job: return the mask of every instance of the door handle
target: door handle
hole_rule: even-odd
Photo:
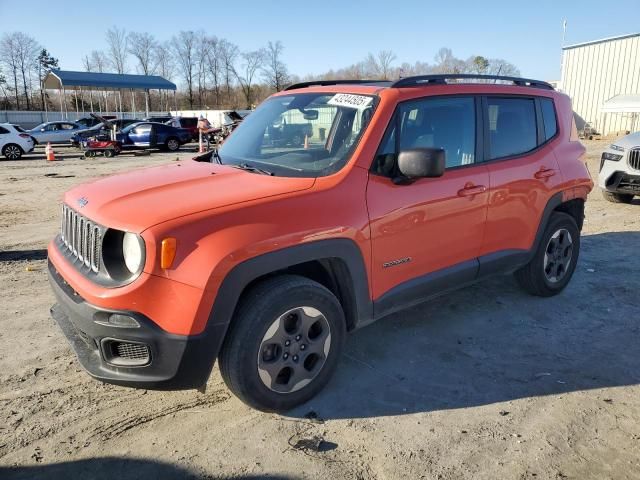
[[[553,169],[547,169],[543,167],[537,172],[534,175],[535,178],[538,179],[548,178],[554,176],[557,172]]]
[[[468,182],[464,188],[458,191],[458,196],[465,197],[472,196],[486,192],[487,188],[483,185],[474,185]]]

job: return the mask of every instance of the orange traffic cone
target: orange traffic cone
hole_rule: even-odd
[[[308,139],[308,135],[306,134],[305,133],[304,144],[304,149],[308,149],[309,147]]]
[[[47,143],[47,145],[45,149],[46,156],[46,160],[49,161],[55,161],[55,156],[53,148],[52,148],[50,143]]]

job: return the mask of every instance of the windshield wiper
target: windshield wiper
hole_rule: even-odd
[[[213,152],[212,156],[213,162],[218,163],[216,164],[221,164],[223,163],[221,158],[219,154],[217,149],[214,149]]]
[[[230,166],[244,170],[265,175],[273,176],[276,175],[272,172],[252,165],[245,163],[239,163],[241,164],[233,165],[228,165]]]

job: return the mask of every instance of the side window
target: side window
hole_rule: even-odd
[[[377,155],[373,171],[386,176],[392,176],[395,166],[397,152],[395,144],[399,142],[399,149],[424,148],[441,148],[445,150],[447,168],[473,164],[475,160],[476,129],[475,102],[474,97],[452,97],[448,98],[430,98],[406,102],[400,105],[395,114],[395,123],[386,133]],[[396,138],[398,126],[400,133],[396,143]]]
[[[8,134],[9,132],[8,130],[0,126],[0,135]]]
[[[537,148],[537,133],[535,109],[535,103],[533,99],[517,98],[497,98],[487,97],[488,110],[490,154],[489,158],[494,159],[523,154]]]
[[[149,133],[151,130],[151,125],[147,124],[146,124],[138,126],[134,129],[134,133],[137,134],[142,134]]]
[[[45,127],[45,131],[57,131],[58,129],[58,124],[50,124]]]
[[[64,123],[65,124],[60,124],[60,128],[63,130],[71,130],[75,128],[75,126],[74,124]]]
[[[548,98],[540,98],[540,104],[542,113],[545,135],[544,135],[546,142],[556,135],[557,131],[557,120],[553,100]]]

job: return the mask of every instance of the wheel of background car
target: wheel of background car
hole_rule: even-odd
[[[580,232],[574,218],[567,214],[560,212],[554,212],[550,218],[536,252],[533,258],[527,265],[515,272],[515,277],[522,288],[533,295],[546,297],[555,295],[561,292],[569,282],[576,268],[580,247]]]
[[[304,144],[304,140],[301,134],[295,134],[292,138],[292,145],[295,147],[301,146]]]
[[[180,144],[178,140],[177,139],[172,137],[172,138],[167,139],[166,145],[168,150],[171,151],[176,151],[180,148]]]
[[[90,158],[92,153],[91,151],[85,151],[84,153],[84,157],[86,158]]]
[[[244,402],[253,407],[265,411],[286,411],[310,399],[324,387],[335,370],[346,335],[344,313],[335,295],[322,285],[306,278],[292,275],[283,275],[260,282],[242,297],[237,314],[234,318],[220,354],[220,369],[227,386]]]
[[[104,156],[107,158],[111,158],[115,156],[115,152],[111,149],[106,149],[104,152]]]
[[[23,152],[20,146],[13,144],[8,144],[3,148],[2,153],[4,157],[10,160],[17,160],[21,158]]]
[[[631,203],[634,197],[634,194],[625,194],[610,192],[603,190],[602,192],[604,199],[610,202],[615,203]]]

